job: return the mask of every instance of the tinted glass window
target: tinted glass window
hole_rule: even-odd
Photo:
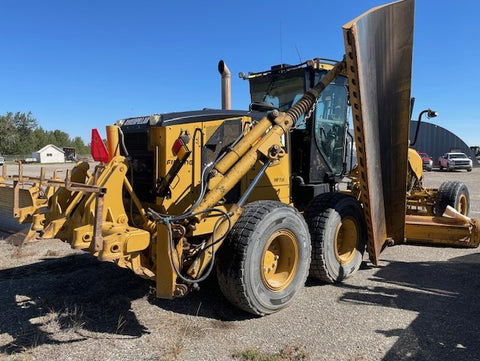
[[[338,84],[332,83],[323,91],[317,103],[314,128],[316,145],[335,174],[341,174],[343,167],[343,151],[347,120],[347,89],[342,83]]]

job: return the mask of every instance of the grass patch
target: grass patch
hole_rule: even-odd
[[[118,319],[117,320],[116,328],[115,333],[118,334],[122,334],[127,321],[123,315],[119,315]]]
[[[293,346],[287,346],[278,352],[272,353],[264,353],[259,350],[254,348],[236,352],[232,355],[236,360],[247,361],[307,361],[311,360],[309,355],[303,347]]]
[[[61,329],[71,329],[74,331],[78,331],[82,329],[85,324],[84,315],[83,309],[75,303],[71,308],[66,307],[66,308],[58,312],[57,313],[57,317],[58,323]]]

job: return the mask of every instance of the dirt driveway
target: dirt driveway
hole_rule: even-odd
[[[256,318],[235,309],[223,298],[213,278],[202,284],[200,291],[173,301],[155,299],[152,294],[152,284],[135,276],[131,272],[107,263],[100,263],[89,255],[71,249],[59,241],[49,240],[20,247],[13,247],[6,238],[0,244],[0,359],[15,360],[228,360],[236,359],[271,360],[480,360],[479,332],[480,310],[478,306],[480,259],[479,250],[401,245],[386,249],[381,256],[382,261],[377,268],[366,262],[356,275],[340,286],[327,285],[311,280],[292,306],[276,314],[261,318]],[[471,216],[480,218],[480,168],[470,172],[430,172],[426,174],[427,185],[436,186],[446,179],[462,180],[469,186],[472,203]]]

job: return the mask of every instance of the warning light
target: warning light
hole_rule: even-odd
[[[190,154],[190,152],[187,146],[184,141],[180,136],[179,138],[177,138],[172,147],[172,150],[179,160],[182,161]]]

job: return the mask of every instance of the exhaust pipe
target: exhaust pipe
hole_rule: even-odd
[[[221,75],[221,91],[222,105],[222,109],[227,110],[231,109],[231,73],[224,61],[220,60],[218,64],[218,70]]]

